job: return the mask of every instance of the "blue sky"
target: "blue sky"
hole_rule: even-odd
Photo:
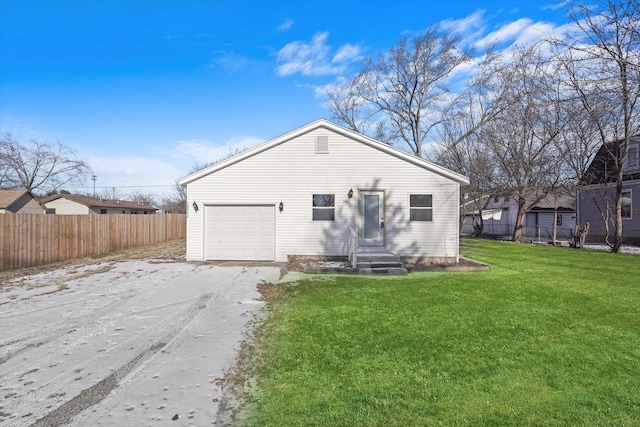
[[[97,174],[97,189],[115,187],[125,192],[135,189],[160,194],[169,192],[175,179],[187,174],[194,164],[217,160],[236,148],[247,148],[320,118],[332,118],[324,105],[321,88],[357,71],[364,56],[373,55],[394,45],[400,37],[418,32],[433,24],[440,24],[449,31],[459,32],[469,46],[481,47],[486,41],[497,40],[503,48],[513,43],[530,41],[567,23],[561,0],[527,0],[368,1],[150,0],[122,1],[100,0],[0,0],[0,131],[23,141],[31,139],[61,141],[75,149]],[[85,188],[70,191],[91,191],[90,179]]]

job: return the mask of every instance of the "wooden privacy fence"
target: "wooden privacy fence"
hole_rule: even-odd
[[[155,244],[171,240],[184,239],[186,235],[186,214],[127,215],[117,214],[95,215],[49,215],[27,214],[0,214],[0,271],[100,255],[120,250]]]

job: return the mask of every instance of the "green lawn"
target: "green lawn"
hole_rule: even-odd
[[[243,424],[260,426],[307,425],[372,426],[471,425],[640,425],[640,257],[482,240],[466,240],[462,246],[463,256],[491,264],[490,272],[424,272],[402,277],[322,276],[290,286],[281,285],[269,299],[271,310],[257,340],[259,349],[254,372],[257,378]]]

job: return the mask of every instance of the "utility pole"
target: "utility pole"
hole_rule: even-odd
[[[93,183],[93,197],[95,198],[96,195],[95,190],[95,183],[97,179],[97,176],[94,174],[91,179],[92,179]]]

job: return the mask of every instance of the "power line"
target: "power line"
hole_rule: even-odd
[[[165,184],[163,185],[121,185],[99,186],[95,187],[97,189],[101,189],[122,188],[150,188],[171,187],[175,187],[177,184]],[[93,187],[87,186],[64,186],[65,188],[76,189],[89,189]]]

